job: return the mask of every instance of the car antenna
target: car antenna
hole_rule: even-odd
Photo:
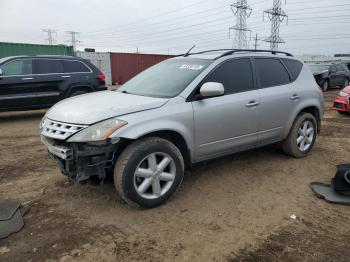
[[[194,49],[196,45],[193,45],[184,55],[184,57],[190,56],[189,55],[192,50],[193,49]]]

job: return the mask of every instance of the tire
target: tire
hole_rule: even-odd
[[[88,93],[87,91],[79,90],[75,91],[72,91],[74,92],[70,93],[69,97],[72,97]]]
[[[184,175],[184,161],[180,151],[176,146],[167,140],[156,137],[147,137],[132,143],[122,152],[117,161],[114,171],[114,184],[117,191],[121,198],[131,205],[148,208],[159,206],[168,200],[176,191],[182,182]],[[161,172],[160,164],[166,158],[170,161],[166,166]],[[143,170],[140,176],[135,170]]]
[[[292,156],[296,158],[301,158],[306,156],[312,149],[314,145],[316,139],[317,133],[317,122],[315,118],[312,114],[308,113],[301,113],[294,122],[287,138],[283,141],[282,146],[283,151],[288,155]],[[311,132],[310,135],[306,135],[307,139],[299,132],[305,133],[299,130],[300,128],[303,129],[305,123],[308,123],[307,127],[312,127],[313,129],[313,135],[311,139]],[[301,143],[297,143],[300,138]],[[304,146],[303,146],[302,142],[304,140]],[[301,150],[302,147],[305,150]],[[306,130],[310,130],[309,128]]]
[[[344,115],[349,115],[350,113],[345,111],[337,111],[339,114]]]
[[[322,87],[321,87],[323,92],[326,92],[328,90],[329,86],[329,81],[327,80],[325,80],[322,85]]]

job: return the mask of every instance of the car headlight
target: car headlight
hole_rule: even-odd
[[[39,131],[41,131],[45,123],[46,119],[45,115],[40,122],[39,125],[38,129],[39,127]]]
[[[340,91],[339,96],[343,97],[350,96],[350,94],[347,93],[343,91]]]
[[[101,141],[105,140],[110,137],[113,133],[128,123],[125,121],[113,118],[114,119],[109,119],[98,123],[87,128],[77,133],[70,138],[69,137],[68,142],[88,142]]]

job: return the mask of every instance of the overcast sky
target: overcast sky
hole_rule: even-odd
[[[139,52],[156,53],[180,53],[190,48],[193,44],[197,44],[196,51],[217,48],[232,48],[233,39],[229,39],[228,28],[234,25],[236,20],[229,6],[235,1],[221,0],[188,0],[184,1],[164,0],[60,0],[0,0],[0,41],[11,42],[47,43],[45,33],[41,32],[41,28],[51,28],[58,32],[54,35],[55,43],[59,44],[63,43],[68,44],[69,37],[64,31],[80,31],[78,48],[91,47],[99,51],[110,51],[135,52],[138,47]],[[282,0],[282,7],[289,16],[288,25],[286,20],[281,24],[280,35],[286,43],[280,45],[279,49],[297,54],[321,54],[350,53],[350,0],[287,0],[287,4]],[[247,22],[252,38],[257,35],[262,40],[270,35],[270,23],[266,15],[263,21],[263,11],[272,7],[272,0],[247,0],[253,11]],[[269,48],[269,43],[259,41],[259,48]],[[250,47],[253,47],[253,41],[250,41]]]

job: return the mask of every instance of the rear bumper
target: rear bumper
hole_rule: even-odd
[[[58,166],[62,174],[79,181],[85,180],[92,176],[99,176],[102,181],[105,177],[105,170],[113,166],[114,154],[116,151],[118,144],[103,143],[99,144],[77,143],[68,143],[48,138],[49,137],[41,136],[41,140],[47,148],[50,156]]]
[[[342,97],[338,96],[335,100],[333,104],[333,109],[338,111],[349,112],[350,112],[350,103],[349,101],[350,97]]]

